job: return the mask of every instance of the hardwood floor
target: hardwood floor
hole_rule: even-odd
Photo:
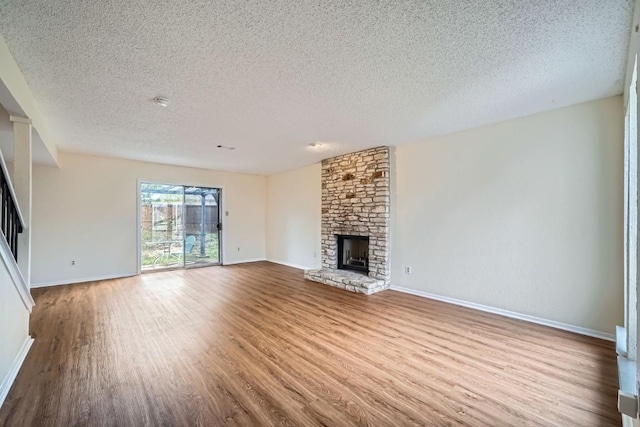
[[[325,426],[359,425],[596,426],[621,425],[616,408],[617,385],[614,344],[388,290],[368,297],[303,280],[301,271],[265,262],[241,265],[157,273],[122,279],[33,290],[36,302],[30,328],[36,340],[0,413],[0,426],[60,426],[225,425],[266,426],[270,425]]]

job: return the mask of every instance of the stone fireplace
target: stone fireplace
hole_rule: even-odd
[[[305,270],[305,278],[354,292],[371,294],[388,288],[390,283],[389,250],[390,180],[390,164],[388,147],[380,147],[363,151],[327,159],[322,162],[322,196],[321,209],[322,225],[321,248],[322,268],[318,270]]]

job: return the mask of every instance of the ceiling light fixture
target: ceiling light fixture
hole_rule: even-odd
[[[161,107],[166,107],[169,105],[170,101],[168,98],[162,96],[158,96],[152,99],[158,105],[163,106]]]
[[[308,146],[311,148],[320,148],[324,145],[322,143],[318,142],[313,142],[315,143],[310,143]]]
[[[222,149],[231,150],[235,150],[235,147],[221,145],[217,145],[217,148]]]

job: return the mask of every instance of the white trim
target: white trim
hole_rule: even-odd
[[[92,277],[71,279],[59,280],[47,282],[43,282],[32,284],[31,288],[40,288],[44,287],[64,285],[80,283],[99,281],[106,280],[117,279],[135,276],[138,275],[135,273],[120,273],[122,274],[100,276],[96,276]]]
[[[238,260],[237,261],[225,262],[224,264],[220,264],[224,266],[231,265],[239,264],[257,262],[264,261],[268,261],[264,258],[255,258],[257,259]]]
[[[219,234],[219,265],[223,265],[224,259],[226,255],[227,224],[226,207],[226,191],[224,186],[211,187],[214,188],[218,188],[219,192],[218,211],[218,219],[220,223],[222,228]]]
[[[616,353],[620,356],[627,357],[627,331],[624,327],[617,325],[616,328]]]
[[[0,166],[7,182],[8,187],[13,201],[22,227],[26,230],[27,226],[25,222],[19,206],[17,197],[15,193],[13,185],[5,162],[4,157],[0,151]]]
[[[0,385],[0,408],[1,408],[20,369],[27,355],[30,348],[34,341],[35,340],[28,335],[16,357],[13,362],[7,374]]]
[[[141,216],[142,212],[141,207],[141,185],[143,181],[137,178],[136,193],[136,251],[137,273],[139,276],[142,272],[142,258],[141,260],[142,255],[141,226],[142,217]]]
[[[282,265],[302,270],[309,270],[316,269],[319,267],[312,267],[295,264],[282,261],[270,259],[266,259],[266,261],[273,263]]]
[[[615,335],[610,333],[603,332],[581,327],[551,320],[544,319],[533,316],[502,309],[448,297],[428,293],[408,288],[397,286],[391,286],[390,290],[401,292],[465,307],[516,319],[538,324],[579,334],[597,338],[609,341],[615,341]]]
[[[35,303],[29,291],[29,286],[26,282],[14,258],[10,248],[5,238],[2,236],[0,239],[0,251],[1,257],[11,277],[12,281],[24,304],[27,309],[30,313]]]
[[[10,121],[12,122],[16,122],[28,124],[32,125],[32,120],[28,118],[24,117],[17,116],[13,115],[10,115]]]
[[[630,33],[627,56],[627,61],[625,69],[625,79],[623,95],[623,100],[625,107],[628,103],[632,76],[635,66],[635,55],[640,52],[640,40],[639,33],[632,29]],[[640,2],[637,0],[632,0],[634,7],[633,15],[632,19],[633,27],[640,21]]]

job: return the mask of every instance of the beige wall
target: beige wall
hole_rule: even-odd
[[[420,143],[396,147],[396,180],[397,192],[392,217],[395,223],[392,250],[392,284],[608,333],[623,321],[623,140],[624,122],[622,97],[614,97],[436,138]],[[403,274],[404,265],[412,266],[412,275]]]
[[[321,168],[319,163],[292,171],[274,175],[267,177],[267,259],[276,262],[304,268],[319,268],[320,264],[321,175]]]
[[[622,201],[623,111],[621,97],[614,97],[397,147],[392,172],[392,284],[431,294],[444,296],[609,333],[623,320]],[[302,267],[318,267],[320,238],[320,164],[268,177],[227,173],[61,153],[61,170],[37,166],[34,170],[34,202],[33,283],[43,283],[136,273],[136,181],[142,180],[224,187],[224,210],[231,211],[225,225],[227,262],[265,258]],[[404,265],[412,266],[412,275],[403,274]],[[78,260],[75,268],[68,266],[71,259]]]
[[[223,218],[223,257],[225,264],[265,258],[266,177],[255,175],[221,172],[67,153],[59,153],[60,169],[38,166],[34,167],[33,188],[33,208],[32,281],[33,285],[133,274],[137,273],[137,190],[138,180],[153,182],[221,187],[223,191],[223,210],[229,212],[229,216]],[[70,260],[76,260],[76,267],[70,267]]]
[[[392,285],[501,309],[607,333],[613,333],[615,325],[622,323],[623,309],[623,110],[621,96],[604,99],[398,147],[392,150],[392,198],[391,243]],[[320,229],[319,203],[315,196],[302,203],[300,198],[314,193],[320,182],[320,166],[269,177],[268,258],[311,267],[318,264],[297,257],[313,248]],[[412,266],[412,275],[403,274],[404,265]],[[305,222],[294,226],[296,218]]]

